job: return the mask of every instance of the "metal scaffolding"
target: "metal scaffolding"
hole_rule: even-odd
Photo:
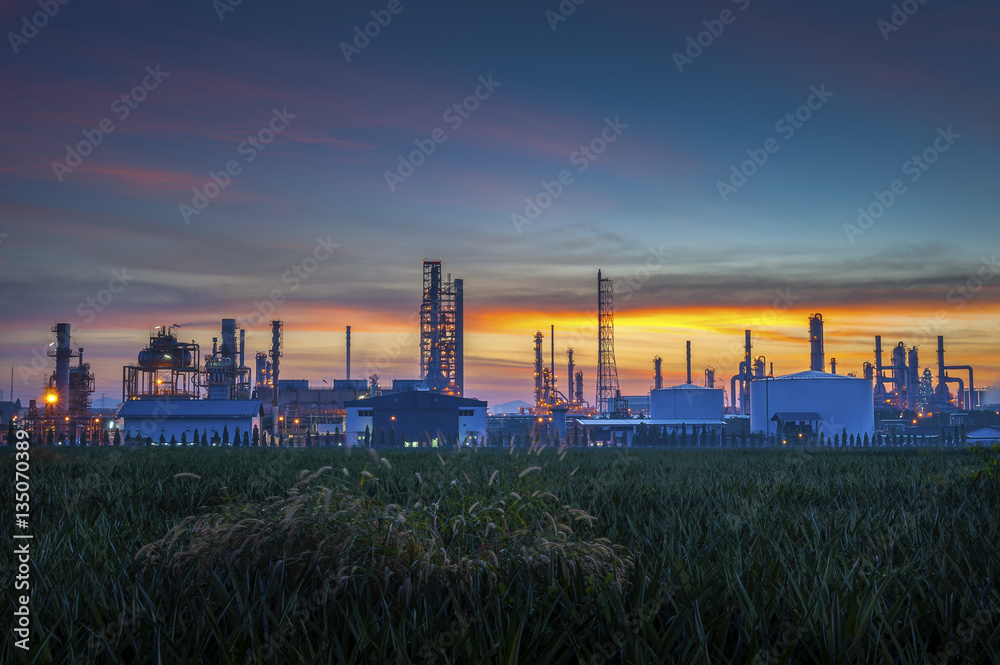
[[[420,311],[420,343],[421,377],[431,390],[461,397],[464,391],[463,346],[463,279],[442,279],[442,261],[424,261],[423,263],[423,295]]]
[[[601,414],[609,414],[615,410],[615,396],[620,393],[614,350],[613,295],[613,284],[611,279],[602,278],[600,269],[598,275],[599,296],[598,301],[598,317],[599,339],[597,393],[596,407]]]

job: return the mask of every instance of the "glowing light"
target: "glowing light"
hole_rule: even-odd
[[[46,400],[50,403],[55,403],[57,400],[57,395],[53,393],[50,393],[46,396]]]

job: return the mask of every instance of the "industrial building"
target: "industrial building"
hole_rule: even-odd
[[[422,445],[445,445],[445,440],[453,446],[457,440],[466,445],[478,445],[485,440],[487,402],[429,391],[409,391],[346,402],[345,444],[374,445],[402,445],[408,447]]]
[[[420,346],[421,380],[426,382],[430,390],[460,397],[464,394],[464,284],[462,279],[452,280],[450,274],[442,280],[442,261],[428,261],[423,260],[423,298],[420,309]]]
[[[778,377],[763,376],[763,362],[755,362],[749,386],[750,428],[751,432],[778,436],[782,441],[794,438],[824,435],[831,438],[845,433],[856,436],[873,435],[875,427],[872,380],[824,372],[825,361],[823,319],[821,314],[814,314],[809,319],[810,341],[810,370]],[[746,353],[749,358],[749,331],[747,331]]]
[[[219,337],[213,338],[212,354],[205,359],[204,370],[201,366],[200,346],[195,342],[181,342],[173,332],[174,326],[157,326],[151,334],[148,346],[139,352],[136,364],[123,367],[123,402],[116,415],[117,427],[127,437],[156,442],[173,438],[178,442],[198,443],[202,440],[222,442],[240,433],[241,440],[229,443],[242,443],[242,433],[250,434],[254,426],[260,426],[263,413],[260,400],[251,398],[250,387],[251,369],[245,365],[245,331],[240,329],[238,347],[236,319],[223,319],[221,325],[221,345]]]
[[[827,437],[840,436],[845,429],[850,436],[873,435],[875,426],[871,383],[865,379],[810,370],[779,377],[767,377],[751,384],[751,432],[782,435],[818,435],[822,432]]]
[[[245,334],[234,319],[222,319],[220,336],[213,338],[211,353],[203,356],[196,341],[180,341],[173,326],[152,329],[148,343],[122,371],[122,405],[116,413],[116,424],[128,434],[152,438],[220,432],[259,426],[264,444],[271,438],[297,444],[311,436],[344,433],[347,443],[381,436],[382,427],[393,440],[412,443],[435,438],[481,440],[486,434],[485,402],[464,399],[464,282],[443,274],[441,261],[423,261],[419,322],[420,379],[395,378],[384,393],[378,374],[356,379],[351,376],[351,326],[346,327],[345,377],[320,387],[302,379],[280,378],[280,362],[283,355],[283,322],[271,321],[271,350],[257,353],[253,370],[245,363]],[[727,408],[725,383],[715,386],[716,368],[705,368],[703,387],[692,382],[691,342],[687,342],[687,382],[664,388],[661,356],[654,356],[653,384],[647,394],[622,396],[615,359],[613,282],[598,270],[597,373],[595,407],[584,399],[584,374],[575,364],[574,349],[567,347],[567,372],[561,389],[555,362],[555,326],[550,326],[549,341],[541,331],[534,333],[534,406],[492,424],[492,440],[507,440],[524,432],[565,439],[571,431],[587,439],[627,445],[637,433],[645,440],[650,429],[660,436],[695,428],[712,439],[723,432],[727,416],[737,430],[774,434],[869,434],[907,428],[932,411],[955,420],[978,406],[984,390],[976,388],[971,365],[946,365],[943,335],[937,338],[937,386],[930,367],[920,373],[918,347],[898,342],[883,364],[882,337],[876,335],[873,361],[863,365],[863,379],[850,372],[839,376],[835,357],[826,365],[823,315],[809,316],[810,370],[777,377],[763,355],[752,355],[751,330],[745,330],[742,357],[730,382]],[[69,324],[57,324],[49,355],[55,359],[55,370],[44,385],[41,399],[32,399],[21,419],[39,440],[99,440],[103,418],[90,408],[95,381],[81,349],[72,349]],[[996,423],[983,418],[969,419],[979,427]],[[896,410],[913,410],[895,424]],[[545,364],[546,340],[550,356]],[[425,406],[429,414],[416,415]]]
[[[195,443],[204,437],[207,442],[239,444],[243,443],[243,434],[247,435],[246,442],[250,444],[253,428],[259,427],[263,413],[260,401],[252,399],[236,400],[221,399],[207,400],[136,399],[125,402],[117,413],[118,427],[122,432],[122,438],[138,438],[156,443],[162,440]]]
[[[71,324],[58,322],[52,331],[56,336],[55,342],[51,343],[48,355],[55,359],[55,371],[51,374],[43,391],[42,406],[38,406],[37,399],[30,400],[28,411],[24,419],[25,427],[36,441],[76,441],[81,439],[92,440],[100,436],[100,424],[92,419],[90,412],[95,379],[89,364],[84,362],[84,348],[79,348],[74,353],[71,343]],[[76,365],[70,365],[73,358],[78,359]]]
[[[688,384],[682,385],[654,390],[650,393],[650,418],[654,420],[677,420],[681,421],[694,419],[722,421],[725,408],[723,390]]]
[[[704,432],[708,443],[719,443],[724,429],[724,413],[725,409],[723,390],[712,387],[694,385],[692,381],[692,369],[691,342],[687,341],[686,349],[687,383],[667,388],[662,387],[662,359],[659,355],[654,358],[654,386],[648,397],[648,417],[630,418],[586,419],[577,420],[577,425],[584,430],[587,441],[629,446],[641,427],[647,432],[654,432],[659,435],[681,435],[690,432]],[[714,384],[714,368],[710,374],[706,370],[706,381],[711,379]]]
[[[531,411],[531,415],[545,417],[550,416],[555,408],[565,408],[569,415],[575,417],[589,417],[597,414],[597,410],[591,407],[584,397],[584,373],[575,369],[574,348],[567,348],[567,377],[570,377],[568,395],[559,390],[555,362],[555,326],[550,325],[550,364],[545,367],[543,357],[544,335],[540,330],[534,334],[534,391],[535,405]]]

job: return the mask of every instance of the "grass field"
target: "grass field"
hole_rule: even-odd
[[[996,481],[969,478],[976,461],[968,451],[762,449],[490,450],[54,449],[31,449],[32,635],[30,652],[15,648],[10,631],[5,632],[0,663],[821,663],[1000,663],[1000,490]],[[2,571],[7,608],[14,603],[13,518],[3,520]],[[0,484],[1,504],[13,513],[13,481]],[[14,478],[13,456],[2,454],[3,478]]]

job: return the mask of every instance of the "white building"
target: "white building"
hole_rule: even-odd
[[[815,371],[805,371],[799,373],[778,377],[755,380],[750,385],[751,411],[750,428],[752,432],[781,433],[790,429],[810,433],[822,433],[831,438],[846,431],[848,435],[861,436],[874,433],[873,385],[866,379]]]
[[[252,434],[254,426],[259,426],[263,413],[260,400],[196,400],[139,399],[126,401],[117,412],[117,428],[121,430],[124,439],[126,435],[159,442],[161,435],[168,443],[173,436],[180,443],[184,437],[190,443],[194,443],[194,436],[197,429],[199,441],[204,433],[209,441],[216,439],[221,440],[226,431],[232,443],[238,430],[242,441],[242,433]]]
[[[654,420],[670,420],[689,421],[693,420],[722,421],[724,411],[724,398],[722,390],[689,384],[681,385],[650,391],[650,418]]]

